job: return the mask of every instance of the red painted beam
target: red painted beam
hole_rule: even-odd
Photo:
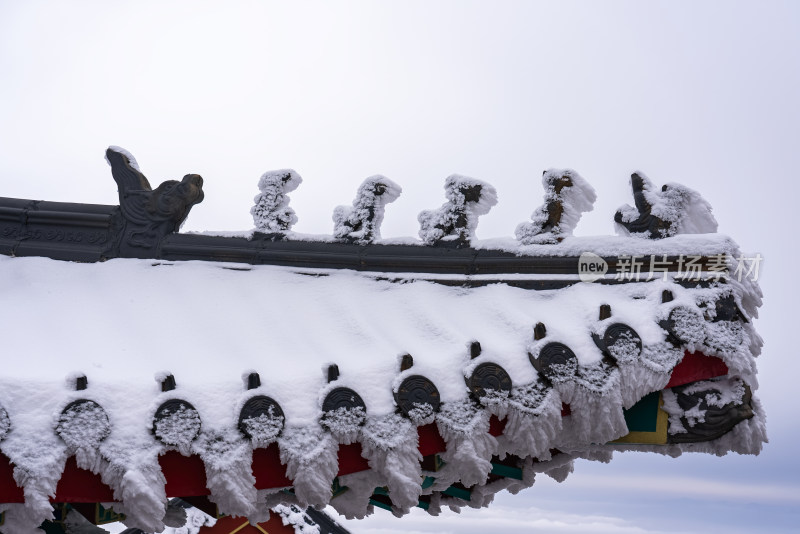
[[[348,445],[340,445],[338,451],[338,460],[339,470],[338,475],[342,475],[362,471],[369,469],[369,465],[367,461],[362,455],[362,448],[360,443],[355,443]]]
[[[5,455],[0,454],[0,503],[19,503],[24,502],[24,497],[23,490],[18,487],[13,477],[13,465]]]
[[[159,457],[159,462],[162,472],[167,480],[165,490],[168,497],[197,496],[209,495],[211,493],[206,486],[206,477],[204,464],[198,455],[184,456],[176,451],[169,451]]]
[[[51,502],[72,502],[81,503],[114,502],[113,491],[101,481],[100,476],[78,467],[74,456],[67,459],[64,472],[58,483],[55,497]]]
[[[255,488],[260,489],[283,487],[289,487],[293,483],[286,477],[286,467],[280,461],[279,449],[277,444],[273,443],[266,448],[255,449],[253,454],[252,471],[256,479]]]
[[[497,437],[503,434],[506,424],[506,420],[505,418],[501,420],[496,416],[492,415],[490,419],[490,425],[489,432],[492,436]]]
[[[729,370],[725,363],[719,358],[705,355],[701,353],[691,353],[686,351],[682,360],[673,370],[670,380],[665,387],[669,388],[721,376],[727,375]]]

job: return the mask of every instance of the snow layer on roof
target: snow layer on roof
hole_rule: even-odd
[[[0,320],[13,335],[4,341],[7,353],[27,355],[6,363],[2,380],[34,380],[67,386],[67,378],[76,372],[86,373],[90,384],[115,390],[121,383],[149,399],[161,392],[154,376],[160,372],[173,372],[182,394],[191,402],[196,394],[201,405],[211,392],[236,399],[242,392],[241,372],[251,369],[261,373],[263,388],[282,405],[289,419],[308,422],[317,418],[317,396],[301,394],[320,390],[325,383],[322,368],[335,361],[343,373],[338,383],[358,390],[373,413],[388,413],[394,409],[389,386],[397,373],[397,356],[408,353],[414,356],[414,373],[435,376],[444,402],[464,398],[462,367],[468,364],[468,342],[479,340],[485,357],[502,364],[520,384],[532,381],[537,377],[526,356],[535,323],[547,323],[549,340],[565,342],[585,364],[600,360],[601,354],[588,335],[601,304],[610,304],[616,317],[634,327],[646,343],[662,341],[664,333],[651,318],[661,293],[661,283],[613,287],[579,284],[562,290],[537,292],[497,284],[466,290],[423,281],[398,284],[351,271],[299,272],[284,267],[254,266],[245,271],[227,269],[228,265],[199,262],[155,262],[148,260],[116,260],[95,264],[78,264],[45,259],[0,257],[0,292],[4,297]],[[226,422],[234,415],[219,413]],[[212,400],[208,409],[220,411]]]
[[[410,277],[398,284],[369,273],[249,266],[240,271],[230,264],[119,259],[93,265],[0,256],[0,321],[5,331],[4,371],[0,377],[0,404],[8,413],[11,428],[0,447],[16,466],[14,476],[26,495],[26,505],[6,507],[13,522],[36,525],[50,515],[49,495],[53,494],[68,456],[75,454],[79,466],[100,474],[131,524],[148,531],[163,530],[167,499],[157,457],[170,447],[202,457],[212,498],[223,512],[258,519],[267,505],[293,501],[302,506],[331,504],[350,518],[370,514],[369,492],[386,486],[396,514],[406,513],[422,494],[430,495],[430,511],[466,504],[439,491],[464,477],[475,485],[469,506],[484,506],[501,489],[517,490],[532,484],[535,471],[562,479],[570,472],[569,457],[596,455],[591,446],[619,438],[627,432],[621,411],[649,392],[663,389],[684,351],[669,344],[659,321],[672,317],[686,348],[721,357],[734,375],[756,389],[754,360],[762,345],[750,322],[761,299],[757,285],[746,282],[690,290],[668,280],[610,286],[582,283],[554,291],[532,291],[499,284],[471,288],[446,286]],[[282,406],[287,425],[277,443],[296,493],[291,497],[275,489],[256,491],[250,464],[253,445],[236,430],[240,410],[249,397],[259,394],[271,396]],[[367,405],[367,424],[354,432],[327,432],[319,423],[322,402],[330,387],[323,372],[334,361],[342,373],[334,385],[355,389]],[[179,398],[192,403],[202,421],[202,432],[195,442],[165,446],[150,435],[153,414],[164,401]],[[53,429],[70,425],[59,418],[66,405],[80,397],[93,400],[108,414],[109,436],[103,441],[59,438]],[[411,373],[426,376],[438,386],[443,411],[413,421],[397,414],[392,392]],[[671,445],[670,455],[686,450],[757,453],[766,438],[760,406],[754,399],[755,417],[711,444]],[[416,425],[434,421],[448,446],[442,455],[450,462],[427,490],[421,487]],[[565,343],[577,356],[578,372],[572,380],[542,383],[530,361],[549,342]],[[464,380],[480,363],[499,363],[510,375],[513,391],[483,398],[479,407],[470,401]],[[338,443],[359,442],[372,470],[340,477],[351,490],[336,498],[331,493]],[[645,349],[635,355],[625,343],[611,347],[618,364],[609,368],[591,334],[602,334],[612,321],[624,323],[636,330]],[[524,459],[522,481],[486,479],[489,458],[513,453]],[[713,321],[713,302],[730,295],[748,322]],[[487,433],[489,414],[507,419],[505,432],[496,439]],[[710,249],[738,254],[730,241],[705,238]],[[247,391],[242,378],[253,370],[261,375],[261,387]],[[178,389],[163,393],[158,382],[172,372]],[[400,372],[398,362],[403,354],[413,354],[413,368]],[[89,389],[75,392],[75,377],[82,373],[88,377]],[[533,340],[533,325],[546,324],[546,338]],[[610,305],[613,317],[599,320],[600,305]],[[571,403],[573,416],[561,418],[561,402]],[[470,343],[480,341],[481,354],[470,360]],[[550,458],[554,446],[571,454]],[[673,294],[673,301],[661,302],[665,288]],[[106,431],[93,427],[92,437]]]

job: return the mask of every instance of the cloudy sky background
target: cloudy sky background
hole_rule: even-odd
[[[292,166],[305,180],[292,197],[300,232],[331,233],[333,206],[350,202],[361,179],[381,172],[404,187],[403,195],[386,210],[384,237],[416,235],[416,213],[443,203],[443,179],[453,171],[486,180],[498,188],[500,202],[478,226],[480,238],[508,236],[541,202],[540,172],[549,167],[573,167],[598,189],[595,211],[584,216],[576,232],[585,235],[611,234],[613,210],[631,200],[627,181],[631,171],[642,170],[657,183],[677,181],[699,190],[714,207],[721,231],[734,237],[744,250],[764,256],[760,277],[766,300],[757,327],[765,339],[759,395],[766,405],[771,442],[759,457],[693,455],[674,459],[648,454],[619,454],[610,465],[581,462],[563,485],[544,478],[518,496],[500,495],[492,508],[433,518],[418,513],[398,521],[379,510],[367,521],[346,524],[354,533],[445,532],[468,534],[497,529],[509,532],[790,532],[800,519],[797,411],[796,286],[796,219],[800,157],[800,4],[793,2],[375,2],[49,2],[0,0],[0,196],[116,204],[116,189],[102,154],[110,143],[130,149],[153,185],[192,172],[205,177],[206,200],[194,208],[184,230],[245,230],[253,227],[249,212],[261,172]]]

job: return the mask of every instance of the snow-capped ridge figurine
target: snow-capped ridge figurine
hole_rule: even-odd
[[[123,244],[138,250],[135,255],[139,257],[150,257],[162,238],[171,233],[177,232],[187,217],[193,205],[200,203],[204,198],[202,176],[195,174],[187,174],[181,181],[169,180],[162,183],[154,190],[148,180],[142,173],[133,155],[121,147],[111,146],[106,151],[106,160],[111,167],[112,175],[117,184],[121,210],[126,221]]]
[[[614,216],[616,230],[618,234],[644,238],[659,239],[681,234],[716,233],[718,224],[713,215],[711,206],[697,191],[676,183],[665,184],[660,192],[642,172],[632,173],[630,181],[634,197],[635,208],[629,205],[622,206]]]
[[[444,185],[446,197],[448,201],[436,210],[424,210],[417,217],[420,224],[419,236],[425,244],[431,245],[446,242],[453,242],[457,247],[468,246],[470,241],[474,238],[479,216],[486,214],[497,202],[497,194],[495,188],[489,184],[480,180],[456,174],[452,174],[447,178]]]
[[[529,222],[524,222],[518,225],[515,231],[516,238],[522,245],[539,244],[552,244],[560,242],[566,237],[571,236],[583,212],[591,211],[597,197],[594,188],[573,169],[549,169],[543,172],[542,181],[545,190],[544,204],[534,211]]]
[[[402,188],[396,183],[381,175],[375,175],[365,179],[358,189],[352,206],[336,206],[332,217],[334,224],[334,237],[340,240],[368,244],[380,238],[380,227],[384,218],[385,206],[398,198],[402,192]]]
[[[281,169],[283,170],[267,171],[261,176],[258,183],[260,193],[254,197],[255,205],[250,209],[253,217],[256,230],[263,233],[279,233],[289,231],[298,219],[293,209],[289,207],[290,198],[286,194],[297,189],[302,182],[301,176],[295,171],[291,169]]]

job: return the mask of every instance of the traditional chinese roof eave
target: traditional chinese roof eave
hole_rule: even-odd
[[[559,213],[569,211],[566,198],[555,196],[517,232],[520,243],[470,240],[464,204],[483,214],[497,201],[493,188],[484,182],[454,175],[446,183],[449,204],[425,214],[421,243],[361,238],[357,199],[352,210],[336,210],[336,239],[313,239],[288,231],[294,213],[280,202],[267,208],[280,210],[281,231],[234,236],[177,233],[192,204],[202,200],[202,179],[196,175],[154,191],[123,151],[107,152],[120,190],[120,207],[0,198],[0,255],[1,286],[7,299],[0,306],[4,327],[15,332],[5,348],[30,358],[9,364],[0,376],[0,503],[12,521],[42,521],[52,502],[120,502],[131,522],[154,531],[163,525],[158,510],[168,497],[211,498],[223,513],[259,519],[264,503],[331,504],[347,517],[362,517],[375,506],[403,514],[416,505],[435,513],[441,506],[486,505],[497,490],[529,487],[537,471],[559,478],[570,459],[595,451],[642,450],[758,453],[766,438],[763,411],[753,392],[757,387],[755,361],[762,343],[752,324],[761,298],[756,282],[736,279],[732,264],[740,254],[733,240],[716,234],[674,235],[675,227],[651,213],[660,201],[648,181],[634,174],[635,207],[617,213],[618,224],[664,239],[570,237],[559,230]],[[579,209],[590,208],[595,194],[574,171],[547,171],[543,183],[554,192],[583,186]],[[178,188],[185,203],[152,215],[152,203],[169,188]],[[265,187],[297,187],[300,178],[292,170],[264,174]],[[367,195],[400,194],[397,185],[379,176],[366,180]],[[49,336],[38,336],[35,318],[46,309]],[[440,217],[456,217],[450,236],[442,240]],[[714,416],[697,421],[690,406]],[[603,272],[582,271],[587,261]],[[119,374],[115,361],[127,362]]]

